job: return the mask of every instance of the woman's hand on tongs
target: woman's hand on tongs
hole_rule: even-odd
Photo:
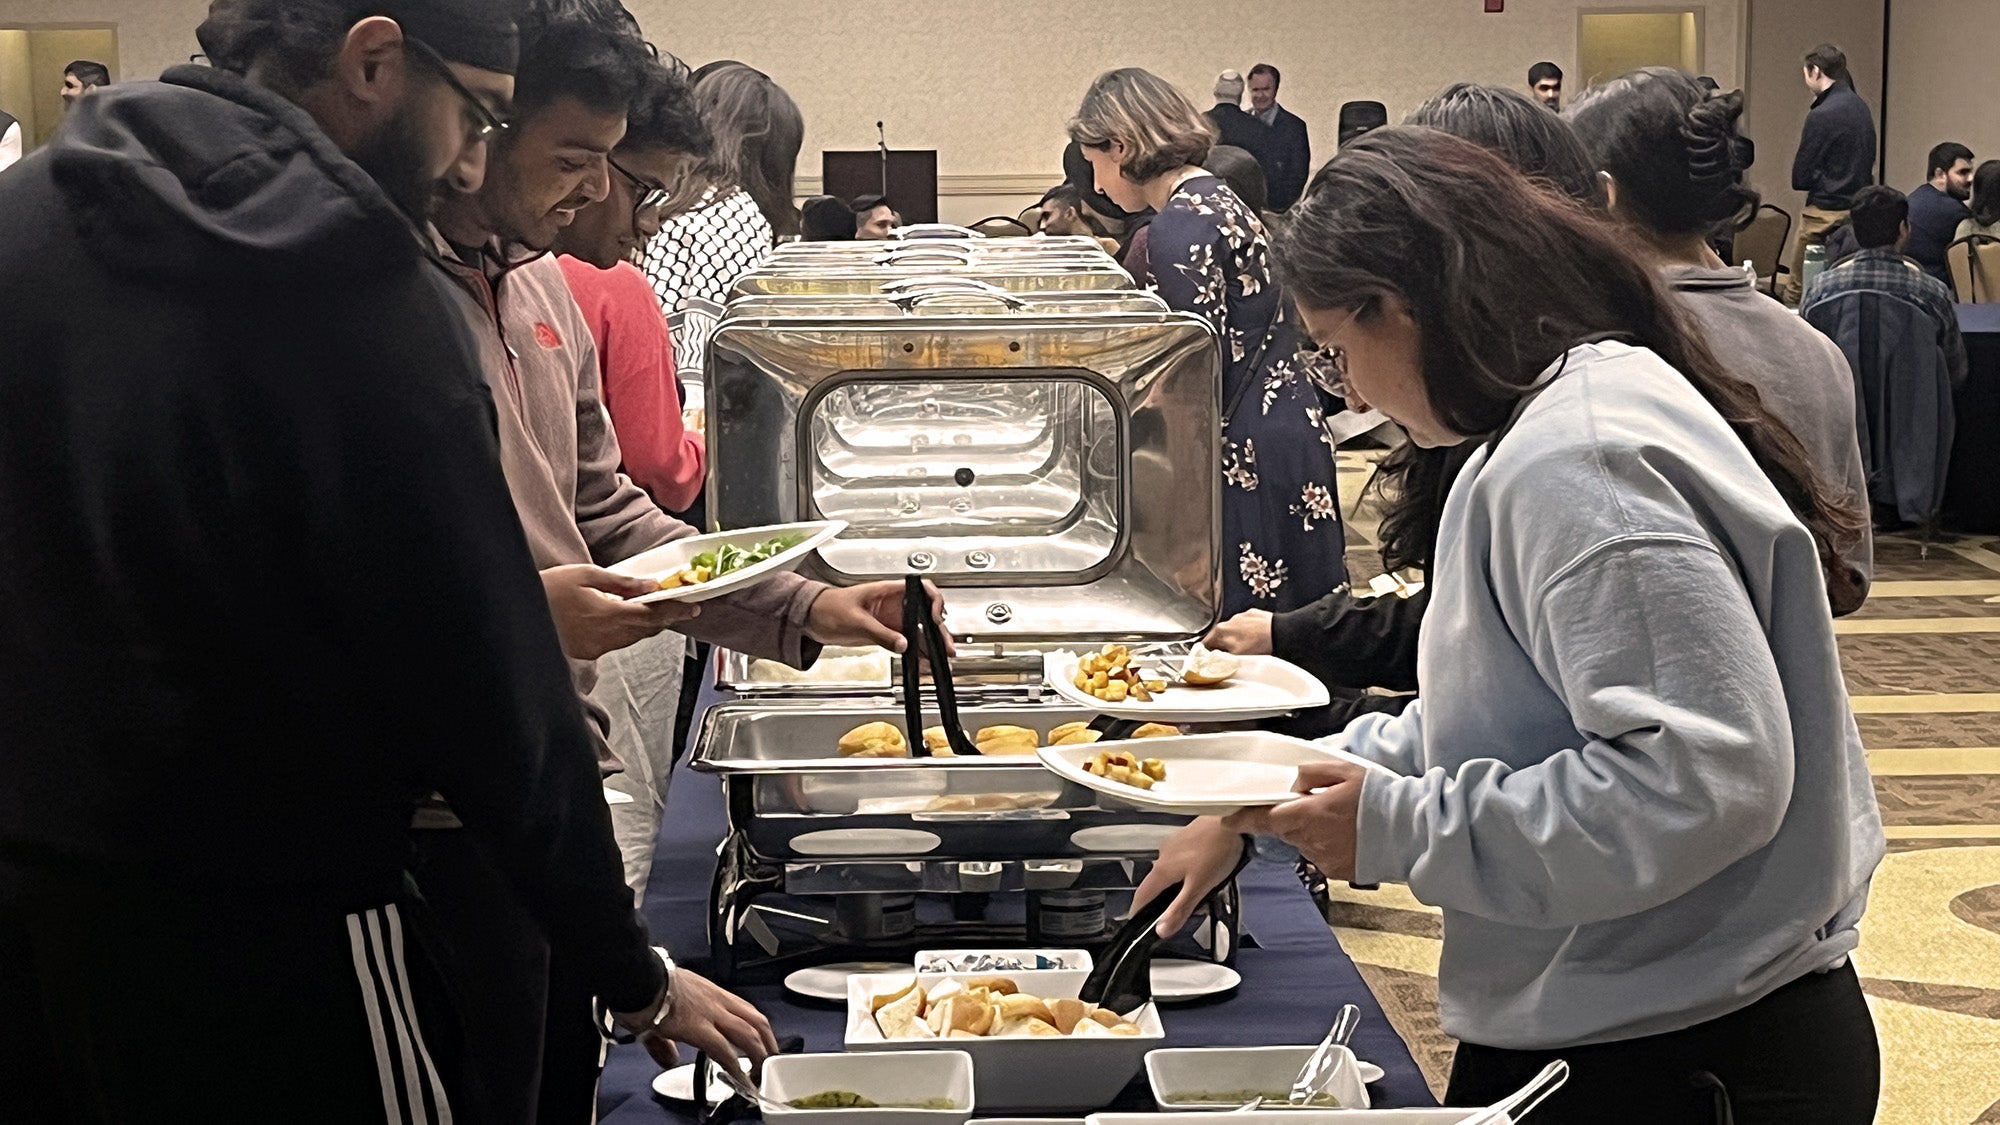
[[[908,646],[902,632],[904,583],[898,579],[846,587],[829,588],[821,593],[810,608],[804,631],[821,644],[847,646],[878,645],[899,654]],[[934,619],[942,621],[945,610],[942,594],[932,583],[925,581],[925,588],[930,597]],[[945,638],[948,653],[956,655],[955,645],[948,633]]]
[[[1210,894],[1232,874],[1247,844],[1239,831],[1227,827],[1222,819],[1203,816],[1165,840],[1148,875],[1134,894],[1132,909],[1136,912],[1175,883],[1182,884],[1182,891],[1163,916],[1156,930],[1163,937],[1171,937],[1186,925]]]

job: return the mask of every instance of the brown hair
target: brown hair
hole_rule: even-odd
[[[793,202],[795,169],[804,136],[803,116],[789,94],[766,74],[740,62],[723,60],[707,64],[693,73],[691,84],[695,106],[712,139],[711,152],[695,167],[662,210],[673,215],[700,205],[712,191],[718,198],[740,187],[750,195],[779,238],[801,232],[801,214]]]
[[[1131,153],[1121,167],[1128,178],[1140,184],[1187,165],[1200,165],[1206,160],[1218,136],[1213,125],[1177,87],[1141,68],[1123,68],[1100,75],[1090,86],[1078,111],[1068,124],[1069,138],[1080,145],[1102,149],[1114,141],[1123,141]]]
[[[1614,226],[1472,143],[1425,127],[1377,130],[1342,150],[1315,178],[1305,198],[1292,211],[1273,248],[1281,283],[1307,307],[1354,310],[1363,321],[1379,314],[1387,298],[1404,300],[1421,329],[1421,363],[1429,402],[1443,424],[1461,435],[1487,434],[1504,424],[1537,375],[1580,342],[1612,333],[1653,351],[1682,375],[1724,418],[1789,505],[1816,539],[1835,611],[1860,602],[1860,575],[1840,558],[1864,530],[1863,518],[1817,475],[1801,442],[1765,408],[1755,387],[1727,373],[1646,265],[1628,251]]]

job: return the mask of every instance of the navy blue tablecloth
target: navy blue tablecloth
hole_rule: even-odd
[[[1162,1010],[1168,1046],[1251,1046],[1317,1043],[1343,1003],[1358,1004],[1364,1019],[1352,1042],[1357,1055],[1382,1067],[1386,1076],[1369,1089],[1376,1106],[1393,1107],[1436,1105],[1418,1067],[1288,865],[1260,859],[1245,870],[1242,883],[1244,927],[1250,939],[1237,957],[1243,983],[1234,996],[1222,1002]],[[683,959],[697,964],[706,951],[706,903],[717,848],[726,831],[722,790],[716,778],[682,769],[676,774],[644,911],[653,936]],[[620,1124],[693,1122],[690,1109],[658,1099],[649,1088],[659,1069],[640,1047],[624,1046],[612,1050],[600,1088],[600,1121]],[[801,1036],[809,1053],[842,1050],[843,1012],[794,1002],[776,984],[744,987],[740,991],[770,1018],[779,1036]],[[1119,1099],[1119,1108],[1152,1109],[1142,1075]]]
[[[2000,476],[2000,304],[1957,305],[1958,321],[1964,338],[1968,363],[1967,381],[1954,393],[1955,425],[1953,451],[1948,472],[1942,523],[1955,531],[1986,534],[2000,533],[2000,490],[1992,485]]]

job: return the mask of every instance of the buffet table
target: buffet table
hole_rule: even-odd
[[[1287,864],[1259,860],[1243,873],[1241,885],[1247,940],[1235,963],[1244,981],[1234,995],[1216,1002],[1162,1009],[1168,1047],[1312,1044],[1324,1036],[1340,1004],[1355,1003],[1364,1015],[1352,1044],[1358,1056],[1383,1068],[1386,1076],[1369,1090],[1379,1107],[1435,1106],[1419,1068]],[[719,780],[683,769],[677,770],[644,912],[653,935],[699,972],[706,949],[706,901],[718,843],[725,835],[725,813]],[[647,1122],[693,1122],[692,1107],[659,1100],[649,1088],[659,1069],[637,1045],[612,1049],[600,1088],[600,1120],[625,1125]],[[800,1000],[773,984],[740,989],[770,1018],[779,1037],[801,1036],[809,1053],[842,1051],[843,1011]],[[1143,1074],[1120,1097],[1117,1108],[1152,1110]]]

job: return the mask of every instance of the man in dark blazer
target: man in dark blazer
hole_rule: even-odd
[[[1272,132],[1268,126],[1242,109],[1241,102],[1245,87],[1244,77],[1236,70],[1225,70],[1219,75],[1214,87],[1215,105],[1205,113],[1218,130],[1219,144],[1241,148],[1255,155],[1261,164],[1264,160],[1264,151]]]
[[[1311,156],[1307,125],[1303,120],[1276,103],[1281,73],[1272,65],[1260,63],[1250,70],[1248,85],[1251,101],[1251,116],[1270,130],[1263,149],[1252,149],[1265,169],[1270,191],[1270,204],[1273,210],[1284,211],[1302,195],[1311,169]]]

